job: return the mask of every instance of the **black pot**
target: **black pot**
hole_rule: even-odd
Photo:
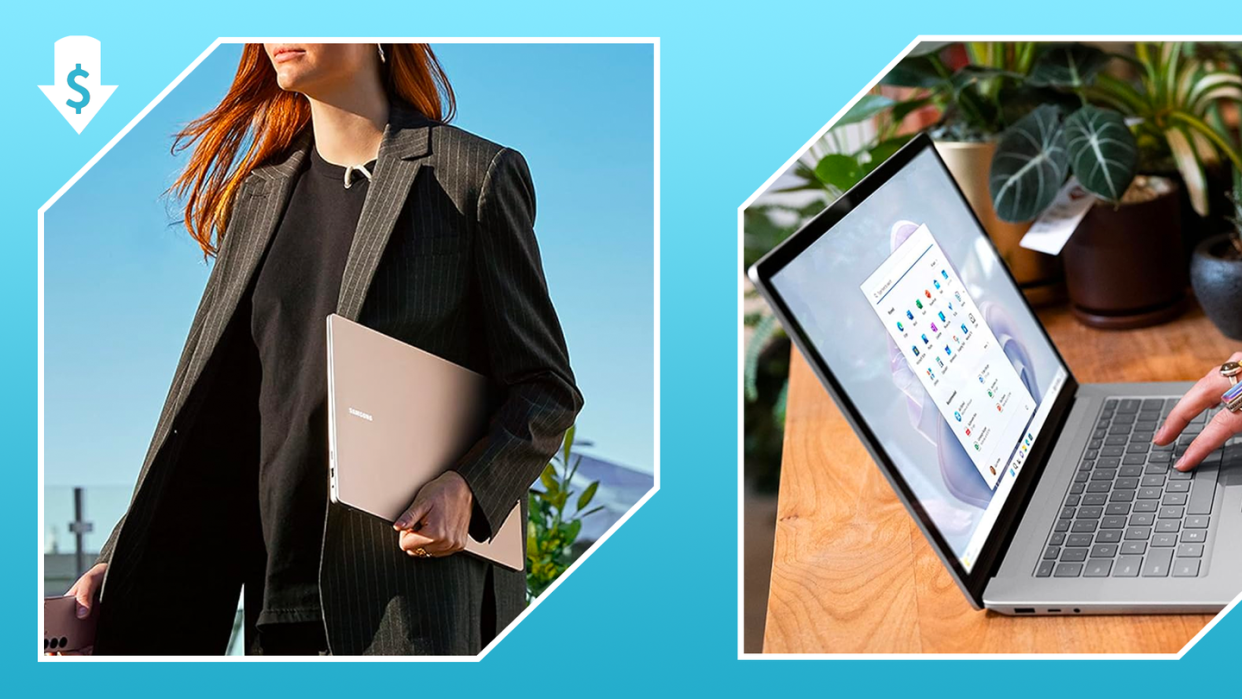
[[[1224,335],[1235,340],[1242,340],[1242,259],[1231,259],[1225,258],[1232,246],[1228,235],[1218,235],[1202,242],[1195,248],[1190,270],[1192,286],[1200,304],[1209,318]]]
[[[1151,326],[1172,320],[1183,312],[1186,284],[1178,193],[1170,182],[1169,191],[1152,200],[1118,206],[1099,202],[1090,210],[1062,251],[1071,308],[1076,317],[1086,325],[1104,329],[1127,329]]]

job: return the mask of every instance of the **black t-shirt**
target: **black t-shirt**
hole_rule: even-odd
[[[312,147],[308,166],[299,174],[285,212],[271,242],[255,282],[252,298],[251,332],[262,366],[259,398],[260,426],[259,500],[263,534],[267,553],[263,609],[258,621],[259,625],[321,620],[318,590],[318,574],[328,487],[326,352],[326,317],[336,309],[342,275],[370,181],[355,169],[349,189],[345,187],[345,168],[328,163]],[[374,173],[374,162],[364,167]]]

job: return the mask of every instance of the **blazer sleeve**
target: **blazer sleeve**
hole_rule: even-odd
[[[497,411],[491,417],[487,433],[460,461],[454,469],[469,483],[476,505],[470,529],[475,538],[491,537],[542,472],[584,403],[576,387],[561,326],[550,298],[533,229],[535,214],[534,190],[525,160],[518,152],[503,148],[492,160],[480,191],[473,264],[480,289],[486,352],[491,377],[500,383],[505,393]]]

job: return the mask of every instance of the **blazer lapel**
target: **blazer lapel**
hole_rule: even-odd
[[[311,140],[309,127],[294,143],[284,161],[257,168],[238,194],[222,248],[216,262],[216,274],[221,275],[215,298],[208,308],[201,335],[190,361],[175,407],[179,409],[201,374],[235,312],[268,245],[290,196],[299,170],[309,150]]]
[[[338,301],[337,314],[351,320],[357,321],[376,270],[420,167],[420,159],[428,154],[430,149],[430,122],[406,106],[394,104],[379,150],[374,178],[369,187],[345,266]]]

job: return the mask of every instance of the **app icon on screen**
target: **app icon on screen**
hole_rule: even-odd
[[[999,402],[996,407],[997,407],[998,412],[1003,412],[1003,407]]]
[[[934,332],[938,332],[939,330],[937,326],[933,321],[932,323],[930,323],[931,330]]]
[[[947,301],[949,310],[954,310],[954,308],[952,302],[948,302]]]
[[[922,309],[923,307],[921,300],[916,299],[916,306],[918,309]]]
[[[951,356],[952,355],[952,351],[950,347],[951,346],[946,345],[944,349],[945,349],[946,354]]]
[[[930,299],[931,297],[930,291],[925,289],[925,293],[926,297]]]
[[[972,435],[971,434],[971,430],[968,426],[965,430],[965,434],[968,436]]]
[[[954,335],[952,337],[953,342],[957,343],[959,340],[958,336]]]
[[[934,287],[938,290],[940,289],[940,284],[938,280],[933,280]]]
[[[958,302],[961,303],[962,301],[960,293],[955,291],[954,295]]]
[[[935,375],[931,368],[929,366],[927,369],[927,373],[929,377],[931,380],[935,380]]]
[[[947,322],[947,319],[944,312],[938,312],[938,316],[942,322]]]
[[[943,368],[944,364],[942,360],[938,357],[936,357],[937,364]]]
[[[981,384],[984,383],[984,378],[982,374],[981,373],[978,377],[978,379]]]
[[[955,410],[954,415],[956,420],[960,422],[962,419],[960,412],[956,411]]]
[[[942,269],[941,272],[942,277],[947,280],[948,276],[947,271]]]
[[[965,324],[961,324],[961,329],[964,334],[968,334],[969,332],[966,325]]]
[[[912,312],[908,310],[907,309],[906,315],[909,320],[913,320],[914,317]]]
[[[899,331],[902,332],[904,331],[904,327],[902,323],[899,320],[896,324]]]
[[[922,341],[926,344],[929,344],[929,340],[926,334],[922,334],[921,337]]]
[[[913,353],[916,357],[919,356],[920,352],[917,346],[912,346],[912,349]]]

